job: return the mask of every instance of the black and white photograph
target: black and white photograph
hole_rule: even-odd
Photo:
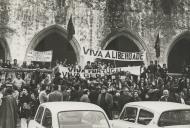
[[[0,0],[0,128],[190,128],[190,0]]]

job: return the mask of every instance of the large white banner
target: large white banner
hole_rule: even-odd
[[[112,50],[96,50],[83,47],[82,54],[83,55],[86,57],[100,58],[103,59],[115,60],[124,61],[145,61],[146,59],[146,52],[124,52]]]
[[[79,76],[83,78],[91,76],[92,77],[100,76],[111,75],[115,73],[122,72],[122,71],[125,72],[129,72],[131,74],[135,75],[140,76],[140,66],[136,66],[132,67],[120,67],[116,68],[100,69],[77,69],[65,67],[59,67],[59,72],[60,72],[62,76],[66,76],[70,75],[75,76]]]
[[[52,60],[53,51],[49,50],[51,51],[46,51],[42,52],[31,50],[27,55],[27,61],[34,61],[47,62],[51,62]]]

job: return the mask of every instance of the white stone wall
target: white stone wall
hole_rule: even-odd
[[[45,28],[57,24],[61,26],[66,30],[67,28],[67,24],[71,15],[72,15],[75,28],[75,33],[74,37],[79,43],[81,48],[84,47],[99,49],[103,40],[110,34],[112,29],[110,24],[115,23],[114,30],[129,29],[138,35],[143,40],[150,52],[151,59],[154,60],[155,58],[155,54],[154,45],[156,38],[157,33],[160,32],[161,42],[161,52],[160,63],[166,63],[167,59],[167,50],[173,42],[178,35],[185,31],[189,31],[190,18],[189,11],[190,13],[189,0],[183,0],[176,1],[177,6],[173,5],[175,7],[170,17],[164,14],[164,8],[161,8],[160,3],[154,4],[154,0],[148,0],[148,2],[135,0],[131,0],[131,3],[127,0],[120,0],[123,1],[122,5],[115,6],[117,12],[115,17],[110,17],[107,11],[107,6],[111,0],[65,0],[64,6],[58,6],[56,2],[58,0],[0,0],[0,12],[1,18],[0,23],[0,27],[4,27],[7,29],[0,29],[0,37],[5,38],[10,48],[11,59],[18,59],[19,63],[21,64],[25,57],[26,52],[27,48],[31,41],[35,36],[37,34]],[[82,57],[81,58],[81,64],[86,63],[87,59]],[[124,7],[124,11],[118,11],[122,8],[119,7]],[[183,7],[180,3],[184,3]],[[111,18],[113,22],[109,22]],[[175,27],[171,27],[173,23]],[[177,11],[176,15],[174,11]]]

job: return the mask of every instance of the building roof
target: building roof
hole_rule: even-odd
[[[168,102],[154,101],[143,101],[141,102],[132,102],[125,105],[125,106],[128,105],[138,106],[141,107],[146,108],[155,112],[160,112],[160,113],[165,111],[174,110],[185,109],[189,109],[190,111],[190,106],[182,104],[172,102]]]
[[[47,102],[40,105],[40,106],[44,106],[46,108],[50,109],[53,113],[57,113],[63,111],[67,111],[82,110],[93,110],[102,111],[102,109],[98,106],[94,104],[81,102],[73,102],[67,101],[65,102]]]

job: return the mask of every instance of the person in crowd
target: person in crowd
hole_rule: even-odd
[[[33,62],[31,62],[28,67],[30,69],[35,69],[35,66]]]
[[[163,78],[164,82],[166,81],[167,73],[168,73],[168,69],[166,64],[163,64],[163,66],[161,70],[161,77]]]
[[[58,89],[59,86],[57,85],[53,85],[53,91],[49,94],[48,98],[48,102],[62,101],[63,101],[63,95],[62,94]]]
[[[39,63],[38,65],[37,63],[34,67],[36,70],[33,72],[32,77],[33,82],[36,87],[39,83],[40,85],[41,79],[41,75]]]
[[[17,59],[15,59],[13,60],[12,69],[18,69],[19,67],[18,62],[17,64]]]
[[[119,100],[118,104],[119,102],[119,110],[121,111],[125,104],[131,102],[133,102],[133,99],[131,94],[129,88],[126,87],[124,88],[123,89],[120,96]]]
[[[7,61],[3,64],[3,68],[7,68],[11,69],[12,67],[10,60],[5,60]]]
[[[180,92],[179,93],[179,97],[181,105],[182,104],[186,104],[185,101],[184,97],[185,99],[185,95],[183,91],[182,91]]]
[[[83,92],[83,94],[80,99],[80,102],[85,102],[90,103],[89,94],[90,93],[88,89],[84,89]]]
[[[154,80],[151,84],[150,82],[150,87],[148,91],[149,99],[149,101],[158,101],[160,97],[160,91],[157,86]]]
[[[27,62],[25,60],[21,66],[21,68],[27,69],[28,67]]]
[[[91,103],[96,104],[97,104],[98,94],[99,96],[99,90],[97,86],[96,88],[94,84],[92,87],[91,85],[91,90],[89,96],[89,100],[90,98]]]
[[[147,70],[144,63],[141,65],[140,71],[141,75],[140,73],[140,77],[145,79],[147,74]]]
[[[95,64],[94,62],[91,62],[91,65],[92,69],[96,69]]]
[[[66,86],[64,85],[62,85],[61,88],[63,99],[63,101],[69,101],[70,99],[70,95],[68,91],[66,90]]]
[[[150,60],[150,64],[147,69],[149,79],[151,80],[149,81],[153,81],[155,74],[155,67],[152,60],[151,62]]]
[[[179,92],[183,90],[183,89],[187,87],[186,84],[186,77],[184,75],[179,81],[178,86],[178,90]]]
[[[80,91],[81,87],[77,84],[73,87],[72,87],[70,95],[70,100],[73,101],[79,101],[81,96],[82,96],[81,93],[81,89]]]
[[[4,93],[4,97],[2,99],[2,103],[0,107],[0,128],[16,128],[18,116],[18,112],[17,109],[18,111],[16,100],[12,95],[12,90],[11,88],[7,88]]]
[[[48,67],[46,63],[44,62],[42,62],[41,66],[40,64],[40,69],[48,69]]]
[[[133,101],[142,101],[139,95],[138,91],[135,91],[133,95]]]
[[[105,86],[103,86],[101,90],[101,92],[98,97],[97,104],[98,105],[105,111],[109,118],[110,119],[112,119],[112,115],[111,111],[113,106],[113,96],[107,92],[107,87]]]
[[[22,79],[20,74],[17,74],[17,76],[12,82],[14,87],[15,85],[19,91],[21,90],[22,86],[26,85],[25,84],[25,81]]]
[[[92,67],[90,61],[87,61],[87,65],[83,68],[86,69],[92,69]]]
[[[3,59],[0,59],[0,68],[3,68]]]
[[[16,86],[12,86],[13,92],[12,94],[15,99],[16,99],[18,105],[19,99],[19,92]]]
[[[39,104],[38,93],[36,90],[34,90],[31,92],[31,96],[30,109],[30,118],[32,118],[33,119],[35,115],[37,110],[40,103]]]
[[[21,123],[21,128],[27,128],[30,115],[30,109],[31,109],[30,105],[31,101],[31,97],[29,91],[29,90],[25,85],[22,89],[21,93],[20,91],[19,102],[19,107],[20,113],[19,111],[20,115]]]
[[[160,99],[159,101],[173,102],[173,100],[170,96],[169,94],[169,90],[163,90],[163,94]]]
[[[5,85],[1,85],[3,86],[0,86],[0,107],[2,105],[2,101],[5,90]]]
[[[46,74],[44,79],[42,79],[41,84],[50,85],[51,83],[50,76]]]
[[[119,108],[119,104],[120,92],[117,90],[115,90],[113,94],[113,109],[112,110],[116,112],[118,112]]]
[[[41,90],[39,94],[39,100],[40,104],[44,103],[48,101],[48,95],[50,88],[50,87],[44,84],[43,84],[41,88]]]
[[[62,80],[61,75],[61,73],[60,72],[56,72],[55,77],[52,81],[52,83],[56,85],[60,85]]]

